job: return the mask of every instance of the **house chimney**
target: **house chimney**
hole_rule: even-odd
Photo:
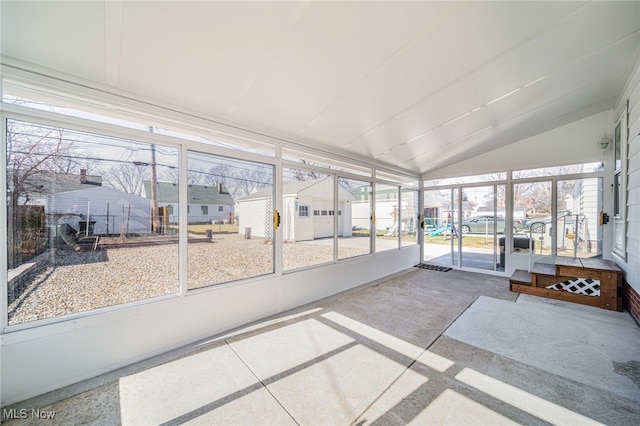
[[[85,169],[81,169],[80,172],[80,182],[81,184],[85,184],[87,181],[87,170]]]
[[[218,183],[217,190],[218,188],[218,193],[221,194],[222,192],[222,183]]]

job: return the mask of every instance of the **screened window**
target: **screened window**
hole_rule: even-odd
[[[378,184],[375,187],[375,219],[374,223],[375,229],[375,248],[377,252],[399,248],[400,218],[399,187],[394,185]]]
[[[334,208],[334,189],[335,179],[333,175],[322,173],[316,169],[296,167],[284,167],[283,172],[281,226],[283,240],[287,242],[283,247],[283,271],[290,271],[329,263],[334,261],[334,246],[331,242],[335,235],[334,229],[335,223],[332,216],[328,216],[328,210]],[[313,208],[314,216],[309,216]]]
[[[273,166],[259,163],[189,151],[188,154],[189,198],[208,202],[213,205],[226,205],[234,209],[230,214],[204,220],[200,217],[189,216],[188,230],[189,234],[188,251],[187,288],[191,289],[273,273],[274,269],[273,258],[274,248],[273,244],[264,244],[273,240]]]
[[[418,191],[406,189],[402,189],[401,193],[400,224],[401,246],[414,245],[418,243],[418,231],[419,227],[418,218],[418,213],[419,209],[418,202]]]
[[[8,278],[8,321],[10,325],[61,316],[176,293],[178,289],[178,217],[168,214],[167,203],[178,208],[178,188],[170,183],[178,167],[178,150],[172,147],[157,145],[65,128],[9,119],[7,123],[7,142]],[[171,192],[165,192],[165,184],[171,185]]]
[[[341,219],[343,225],[342,232],[342,238],[338,238],[338,259],[344,259],[371,253],[371,230],[372,224],[371,220],[372,210],[371,206],[372,194],[372,186],[371,182],[355,179],[340,177],[338,180],[339,188],[339,192],[345,200],[343,204],[344,208],[338,210],[338,214]]]

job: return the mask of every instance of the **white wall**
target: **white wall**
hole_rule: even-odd
[[[14,332],[2,335],[2,405],[11,404],[112,370],[189,343],[194,342],[251,322],[367,283],[412,267],[419,261],[419,246],[414,246],[368,256],[347,259],[331,265],[268,278],[255,279],[198,290],[181,297],[108,310],[98,315],[87,315],[59,323]]]

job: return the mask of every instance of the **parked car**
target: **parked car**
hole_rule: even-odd
[[[544,232],[552,223],[552,217],[549,215],[545,216],[525,219],[523,222],[523,230],[529,231],[534,224],[534,232]],[[564,223],[565,227],[573,225],[574,221],[574,216],[572,215],[570,210],[559,210],[558,213],[558,219],[560,226]]]
[[[475,216],[463,221],[460,226],[460,229],[463,234],[472,233],[483,233],[487,232],[492,233],[494,230],[494,215],[483,215],[481,216]],[[505,229],[505,217],[497,216],[497,233],[504,233]],[[520,221],[514,221],[514,224],[512,228],[514,232],[518,232],[522,227],[517,223]]]

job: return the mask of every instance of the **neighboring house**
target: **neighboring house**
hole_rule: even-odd
[[[77,231],[95,235],[120,234],[124,232],[130,234],[141,234],[150,232],[150,201],[145,198],[108,187],[98,186],[90,188],[63,192],[47,195],[45,199],[45,210],[47,214],[49,227],[55,228],[59,225],[66,223]],[[89,230],[86,223],[90,223]]]
[[[99,235],[127,233],[148,233],[150,228],[150,203],[145,198],[130,194],[108,187],[102,187],[102,176],[88,175],[85,169],[81,169],[80,174],[64,174],[45,171],[35,172],[24,179],[23,188],[28,194],[30,206],[43,206],[46,217],[46,224],[50,231],[55,233],[59,225],[67,224],[76,232],[84,232],[88,234]]]
[[[25,178],[22,184],[24,191],[28,192],[29,196],[29,205],[43,205],[47,195],[65,192],[81,190],[102,185],[102,176],[87,175],[86,170],[82,169],[80,174],[65,174],[46,171],[38,171],[31,174]]]
[[[398,195],[399,191],[398,187],[387,187],[376,190],[376,199],[375,208],[372,210],[371,201],[371,185],[364,185],[354,189],[353,194],[357,197],[353,204],[353,226],[360,229],[369,229],[370,219],[371,212],[375,210],[375,229],[393,232],[398,230],[398,221],[402,219],[402,228],[403,232],[414,232],[416,226],[417,214],[413,213],[418,211],[418,207],[415,203],[416,201],[412,192],[403,192],[401,195],[401,209],[398,205]]]
[[[334,216],[338,215],[338,236],[351,236],[352,217],[351,212],[351,203],[356,199],[349,191],[340,185],[338,187],[338,211],[334,212],[333,199],[333,181],[330,177],[298,182],[283,185],[283,210],[280,214],[284,241],[302,241],[333,236]],[[250,228],[253,236],[270,238],[273,206],[273,187],[264,187],[238,200],[237,209],[239,221],[239,233],[245,233],[245,228]]]
[[[234,202],[233,198],[226,189],[220,185],[214,186],[189,185],[187,192],[188,203],[187,207],[188,211],[188,224],[205,223],[233,223],[235,214]],[[157,182],[157,189],[158,207],[167,207],[168,223],[174,223],[178,222],[179,211],[178,210],[179,196],[177,184],[165,182]],[[149,181],[144,181],[144,190],[146,198],[151,199],[151,187]]]

